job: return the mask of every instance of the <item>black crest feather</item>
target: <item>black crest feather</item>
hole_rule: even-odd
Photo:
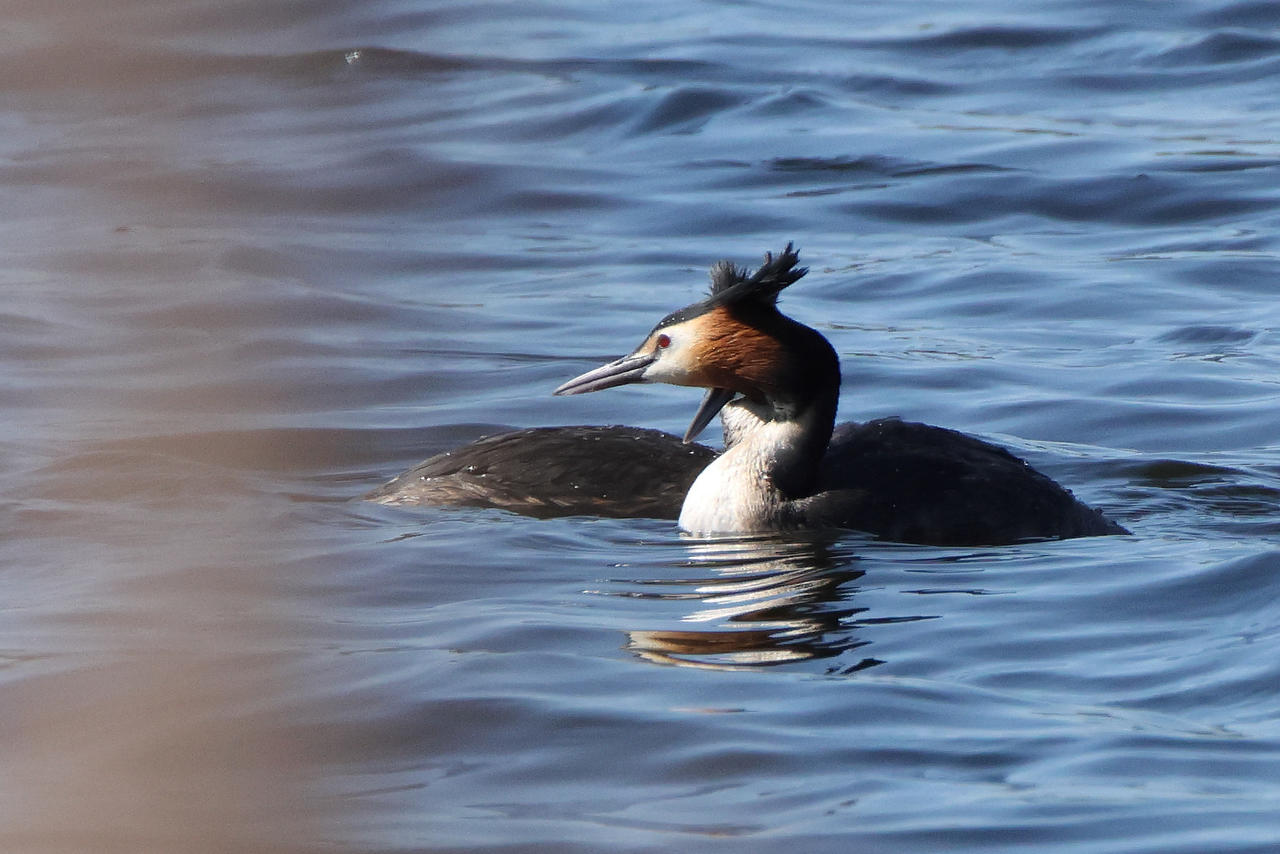
[[[805,275],[808,268],[795,266],[799,259],[790,241],[783,251],[775,255],[771,252],[766,253],[762,265],[754,272],[738,267],[726,260],[718,262],[710,269],[711,289],[707,298],[667,315],[655,326],[655,330],[682,322],[721,306],[746,303],[773,307],[780,291]]]
[[[710,270],[711,284],[710,294],[707,301],[708,307],[744,301],[755,301],[770,305],[774,304],[780,291],[797,281],[808,272],[808,268],[796,266],[800,258],[790,241],[783,250],[775,256],[773,252],[767,252],[760,267],[753,272],[738,267],[728,260],[718,261]]]

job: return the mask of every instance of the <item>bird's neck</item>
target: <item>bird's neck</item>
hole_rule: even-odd
[[[727,405],[722,414],[727,449],[698,476],[685,498],[679,521],[681,529],[698,534],[759,532],[787,527],[788,503],[813,493],[821,464],[833,428],[838,388],[838,372],[833,388],[798,408],[793,402],[753,402],[743,397]]]

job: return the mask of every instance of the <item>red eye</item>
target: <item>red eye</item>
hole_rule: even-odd
[[[656,340],[657,347],[661,349],[666,348],[671,344],[671,340],[669,336],[664,333],[659,335]]]

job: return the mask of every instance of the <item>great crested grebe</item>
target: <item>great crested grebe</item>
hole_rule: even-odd
[[[723,260],[712,268],[710,296],[663,318],[634,352],[564,383],[553,394],[580,394],[632,383],[662,382],[708,389],[683,440],[662,432],[626,427],[561,427],[518,431],[491,437],[429,459],[365,497],[386,504],[455,504],[503,507],[532,515],[676,516],[683,530],[698,535],[759,533],[800,528],[848,528],[900,542],[945,545],[998,545],[1021,541],[1128,533],[1073,497],[1071,493],[1004,449],[952,430],[893,419],[834,425],[840,385],[839,359],[823,335],[777,311],[777,294],[806,274],[791,244],[751,273]],[[692,441],[720,413],[726,448],[719,454]]]

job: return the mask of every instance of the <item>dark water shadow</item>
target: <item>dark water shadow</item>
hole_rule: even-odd
[[[1218,459],[1191,460],[1157,457],[1137,461],[1122,471],[1127,485],[1125,498],[1134,519],[1166,519],[1169,530],[1198,530],[1200,536],[1235,537],[1247,536],[1270,540],[1280,537],[1280,475],[1264,450],[1253,454],[1217,455]]]

